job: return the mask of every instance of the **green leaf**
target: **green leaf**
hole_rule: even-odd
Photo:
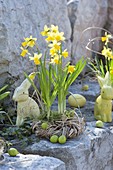
[[[65,85],[65,93],[67,93],[67,91],[70,85],[75,81],[78,76],[82,71],[84,68],[86,64],[86,60],[84,60],[83,58],[79,60],[75,66],[75,71],[71,74],[69,76]]]
[[[6,92],[2,94],[0,94],[0,100],[4,99],[6,97],[10,94],[10,92]]]
[[[3,86],[0,90],[0,93],[5,90],[8,86],[9,85],[7,85]]]

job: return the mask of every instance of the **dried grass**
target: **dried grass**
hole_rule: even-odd
[[[77,136],[83,132],[85,128],[85,123],[84,118],[79,117],[77,113],[75,112],[74,116],[69,118],[67,116],[63,116],[61,120],[51,121],[53,122],[48,122],[48,126],[46,130],[42,129],[42,126],[41,128],[42,121],[35,122],[32,127],[34,132],[35,132],[36,136],[43,138],[47,138],[48,139],[53,135],[59,135],[57,136],[65,135],[67,139],[73,138]]]

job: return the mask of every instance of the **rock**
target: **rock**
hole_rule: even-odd
[[[33,66],[30,61],[29,63],[27,58],[23,59],[20,55],[21,49],[20,51],[21,41],[22,43],[24,37],[28,37],[32,35],[38,39],[39,47],[43,52],[45,48],[45,43],[44,39],[40,34],[40,33],[43,29],[43,28],[46,23],[49,27],[52,23],[59,26],[59,30],[64,32],[65,33],[66,41],[65,45],[68,49],[70,53],[71,49],[71,44],[70,40],[71,34],[71,28],[68,16],[67,7],[67,0],[54,0],[54,4],[52,0],[44,1],[37,0],[33,1],[29,0],[23,2],[22,0],[18,1],[19,0],[10,1],[6,0],[4,1],[0,1],[0,78],[0,85],[1,87],[10,75],[11,78],[15,78],[16,83],[15,84],[16,87],[22,80],[23,76],[23,71],[27,72],[28,74],[33,70]],[[17,82],[17,78],[18,76],[18,80]]]
[[[65,170],[65,164],[61,161],[55,158],[49,157],[42,157],[38,155],[25,155],[19,154],[19,155],[15,157],[11,157],[7,155],[9,154],[4,154],[5,160],[0,165],[0,170],[9,170],[9,169],[13,170],[17,169],[15,170],[27,170],[25,169],[30,170],[48,170],[49,167],[49,170]]]
[[[24,151],[24,153],[30,154],[32,154],[30,153],[56,157],[64,162],[65,162],[66,168],[68,170],[83,170],[81,169],[88,170],[92,170],[96,169],[101,170],[105,169],[106,170],[111,170],[113,166],[113,160],[112,162],[113,154],[113,129],[112,124],[109,124],[109,127],[106,127],[102,129],[98,128],[95,127],[95,121],[93,122],[87,123],[86,129],[84,133],[74,139],[69,140],[64,144],[63,145],[56,143],[58,144],[52,144],[51,142],[44,140],[40,140],[40,142],[34,144],[27,147]]]
[[[67,2],[68,14],[71,25],[72,30],[72,34],[71,41],[73,41],[73,33],[74,25],[76,21],[77,15],[77,9],[79,1],[80,0],[70,0]]]
[[[113,34],[113,1],[112,0],[108,0],[108,16],[105,26],[105,28]]]
[[[102,1],[94,0],[93,2],[88,0],[79,0],[79,2],[77,10],[77,18],[74,27],[73,39],[72,46],[72,54],[74,57],[76,61],[82,57],[80,56],[89,57],[91,56],[91,53],[85,48],[90,39],[94,38],[99,36],[100,38],[101,34],[101,30],[97,29],[95,29],[87,30],[84,34],[83,31],[89,27],[99,27],[103,28],[105,26],[107,19],[107,18],[108,0]],[[100,49],[99,45],[99,41],[97,41],[92,45],[90,45],[90,48],[97,51]]]
[[[3,139],[1,137],[0,140],[0,158],[1,158],[4,151],[5,143]]]

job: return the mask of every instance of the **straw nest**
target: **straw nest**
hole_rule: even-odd
[[[71,117],[63,116],[61,120],[51,121],[52,122],[47,122],[48,125],[46,130],[42,129],[42,121],[35,122],[32,127],[34,132],[35,132],[36,136],[43,138],[47,138],[48,139],[53,135],[59,135],[57,136],[65,135],[67,139],[73,138],[77,136],[83,132],[85,128],[85,125],[84,118],[79,117],[76,112],[75,112],[73,117]]]

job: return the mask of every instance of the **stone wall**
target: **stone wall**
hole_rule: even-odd
[[[82,56],[83,56],[87,57],[91,55],[86,49],[85,47],[90,39],[94,38],[95,37],[101,36],[101,30],[97,29],[92,29],[87,31],[83,33],[83,31],[89,27],[99,27],[103,28],[104,27],[107,20],[107,16],[108,4],[107,0],[103,1],[95,0],[93,2],[89,0],[80,0],[78,6],[76,14],[76,18],[77,18],[74,25],[73,32],[72,50],[72,53],[75,59],[76,60],[77,60]],[[99,43],[97,40],[94,45],[93,43],[93,48],[91,45],[90,48],[96,49],[98,52],[99,48]]]
[[[50,25],[50,24],[54,24],[59,26],[60,31],[64,31],[66,39],[66,45],[70,52],[71,45],[70,41],[71,31],[70,21],[69,21],[67,9],[67,1],[65,0],[54,0],[54,4],[52,0],[42,0],[44,1],[36,0],[18,0],[20,1],[16,0],[11,1],[7,0],[2,0],[4,1],[0,1],[0,86],[8,79],[7,81],[9,82],[8,76],[9,77],[13,78],[13,81],[18,80],[22,77],[23,73],[23,71],[29,72],[33,69],[32,68],[31,62],[27,62],[29,61],[20,57],[20,47],[24,37],[28,37],[33,34],[33,37],[38,37],[39,47],[40,49],[44,49],[45,45],[45,44],[44,40],[40,34],[41,30],[42,31],[45,24]]]
[[[101,36],[101,31],[89,30],[82,35],[83,30],[89,27],[95,26],[98,27],[104,27],[112,31],[113,25],[113,0],[106,0],[102,1],[98,0],[90,1],[92,0],[54,0],[54,4],[52,0],[44,0],[42,1],[38,0],[32,1],[34,0],[15,0],[11,1],[7,0],[1,0],[0,3],[0,88],[5,82],[11,83],[15,82],[15,86],[21,82],[23,78],[23,71],[30,72],[33,68],[31,64],[27,59],[23,59],[20,55],[20,47],[23,37],[27,37],[31,35],[38,38],[39,45],[40,49],[45,49],[45,44],[44,40],[39,33],[42,31],[45,24],[49,25],[52,24],[58,25],[60,30],[65,32],[66,40],[66,44],[65,44],[68,49],[73,62],[77,61],[82,55],[86,57],[92,55],[85,50],[86,43],[87,45],[88,40],[96,36]],[[99,44],[97,41],[92,48],[99,50]]]

